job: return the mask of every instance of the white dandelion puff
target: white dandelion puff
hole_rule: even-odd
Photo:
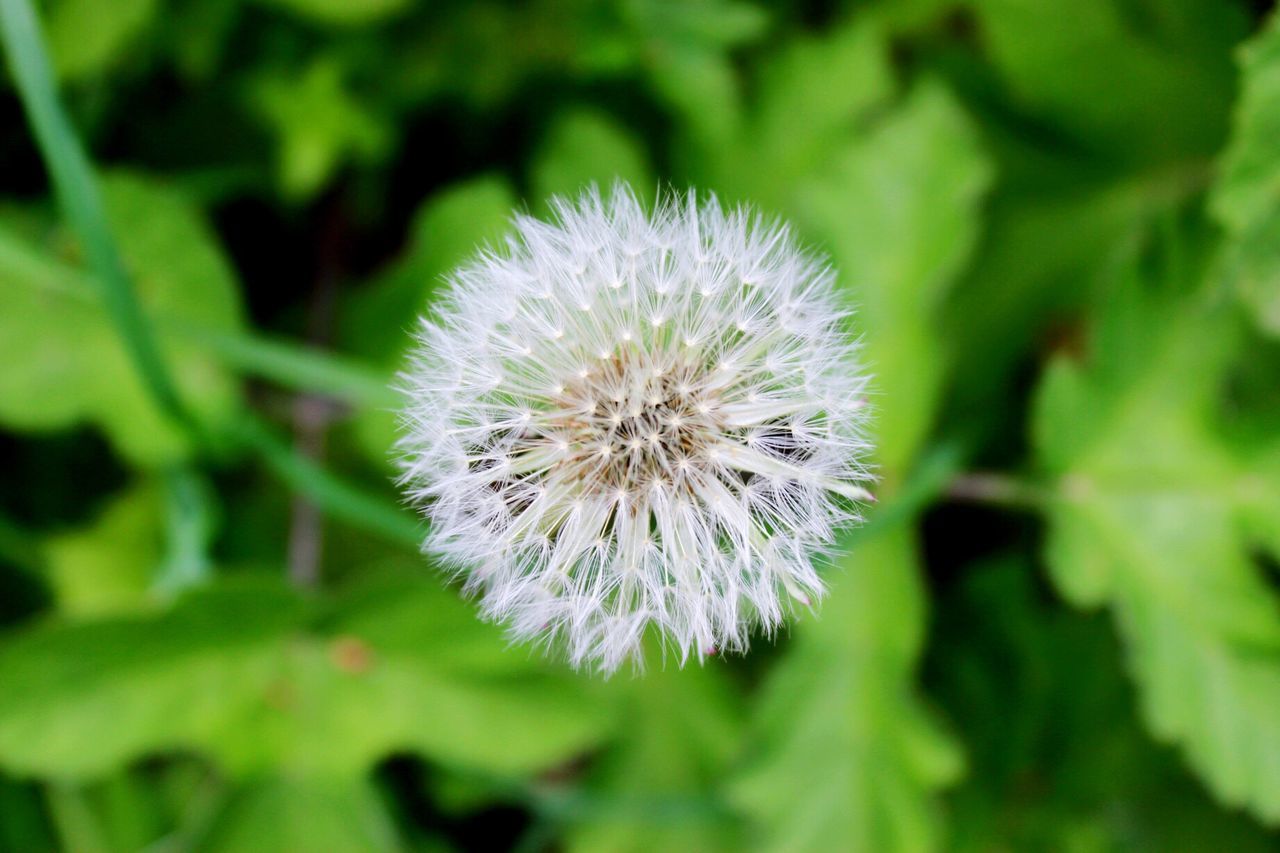
[[[563,644],[573,665],[593,664],[607,673],[637,656],[646,630],[654,626],[683,663],[692,655],[745,650],[752,629],[774,630],[795,601],[808,606],[824,589],[814,564],[866,498],[865,373],[833,291],[832,270],[798,248],[785,226],[689,196],[660,203],[650,216],[627,188],[618,184],[606,201],[593,189],[575,201],[556,199],[552,224],[519,214],[503,250],[483,252],[454,272],[435,319],[423,319],[412,364],[402,379],[408,401],[400,444],[403,486],[431,523],[426,548],[462,577],[487,618],[507,622],[514,637]]]

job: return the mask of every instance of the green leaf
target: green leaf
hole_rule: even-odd
[[[1225,252],[1224,273],[1227,281],[1235,290],[1244,304],[1252,313],[1258,326],[1272,336],[1280,336],[1280,203],[1276,209],[1253,223],[1228,244]]]
[[[443,190],[426,201],[414,215],[404,254],[352,297],[341,318],[343,347],[388,368],[398,365],[410,343],[402,336],[389,334],[389,330],[412,331],[419,315],[425,312],[447,273],[485,245],[494,245],[509,228],[511,215],[517,204],[515,193],[503,178],[485,175]]]
[[[1025,394],[1020,374],[1046,342],[1069,341],[1073,330],[1062,319],[1079,313],[1099,275],[1114,264],[1117,254],[1129,246],[1145,211],[1173,206],[1202,183],[1199,169],[1185,169],[1169,175],[1102,175],[1076,157],[1020,154],[1001,163],[1001,185],[988,204],[985,233],[971,265],[946,302],[941,321],[954,361],[952,406],[944,416],[995,443],[1013,439],[1021,427],[1008,413],[1021,407]]]
[[[65,81],[89,80],[108,71],[125,55],[156,16],[159,6],[158,0],[115,0],[109,4],[93,0],[55,0],[45,18],[48,44],[58,76]]]
[[[866,118],[892,91],[881,37],[855,28],[783,53],[766,84],[766,101],[756,106],[760,128],[785,125],[785,101],[796,88],[817,85],[823,67],[843,68],[839,96],[826,105],[811,95],[791,99],[811,106],[813,122],[793,116],[801,157],[750,133],[722,162],[737,174],[765,176],[755,181],[766,202],[795,220],[804,238],[830,253],[877,375],[876,443],[885,496],[893,492],[927,434],[941,387],[943,358],[937,325],[941,299],[964,265],[980,230],[979,206],[992,172],[969,120],[940,85],[926,81],[868,129]],[[798,624],[796,643],[774,673],[756,718],[761,742],[751,768],[734,787],[735,800],[758,821],[767,849],[917,850],[938,845],[941,829],[932,794],[957,774],[960,760],[953,745],[938,731],[911,686],[923,630],[923,600],[910,534],[898,529],[863,544],[842,561],[816,621]]]
[[[42,547],[47,578],[60,611],[71,616],[82,616],[136,608],[145,603],[155,570],[160,562],[163,544],[160,494],[154,486],[140,484],[116,498],[87,528],[51,536]]]
[[[576,196],[589,185],[594,184],[606,192],[616,179],[625,181],[643,198],[652,196],[655,183],[643,148],[628,133],[602,114],[586,110],[579,110],[560,115],[548,130],[535,157],[531,170],[532,197],[541,208],[552,195]]]
[[[1219,177],[1211,196],[1210,205],[1217,218],[1232,231],[1239,232],[1264,216],[1274,215],[1280,202],[1280,16],[1273,15],[1267,27],[1239,51],[1242,90],[1235,107],[1232,137],[1221,161]]]
[[[134,285],[125,268],[116,240],[112,235],[104,197],[88,157],[58,96],[39,21],[30,0],[5,0],[0,6],[0,31],[20,99],[51,180],[54,194],[100,284],[99,297],[138,373],[162,412],[191,436],[202,435],[202,429],[189,407],[180,398],[169,368],[153,336]]]
[[[963,762],[956,748],[938,728],[913,688],[913,672],[923,639],[923,591],[920,586],[913,533],[906,525],[866,538],[838,563],[818,618],[797,625],[791,651],[771,674],[758,710],[755,753],[732,789],[734,800],[758,822],[762,850],[918,851],[938,848],[941,841],[940,816],[930,797],[935,789],[956,780]]]
[[[936,312],[946,290],[960,272],[979,235],[979,204],[993,176],[972,125],[952,97],[936,82],[924,81],[900,104],[868,127],[870,117],[895,91],[884,37],[877,27],[857,22],[838,27],[822,38],[800,38],[784,46],[765,64],[752,107],[736,120],[746,129],[729,140],[695,132],[696,158],[690,165],[699,182],[793,219],[806,239],[829,254],[856,310],[855,324],[866,338],[868,361],[876,366],[876,388],[892,390],[878,414],[880,460],[891,478],[906,469],[928,428],[943,376]]]
[[[49,788],[46,798],[50,820],[56,826],[59,839],[65,848],[90,853],[108,853],[113,848],[108,833],[80,790],[73,786],[54,782]]]
[[[318,23],[339,26],[367,25],[389,18],[413,6],[416,0],[257,0],[263,5],[272,6],[310,19]]]
[[[876,389],[893,391],[876,401],[879,461],[890,480],[905,471],[929,427],[943,378],[938,311],[942,298],[965,264],[980,233],[979,205],[992,179],[992,168],[981,148],[976,131],[953,97],[935,81],[925,80],[892,110],[884,109],[895,90],[884,35],[874,26],[856,22],[838,27],[822,38],[801,38],[781,48],[765,65],[753,105],[739,121],[746,130],[729,141],[702,135],[693,167],[700,182],[794,220],[803,238],[830,255],[867,345],[867,358],[877,372]]]
[[[687,141],[709,149],[733,144],[742,120],[740,84],[727,49],[756,40],[764,33],[767,22],[759,8],[749,4],[709,0],[702,2],[672,2],[668,0],[643,0],[621,7],[630,15],[630,39],[647,79],[669,109],[679,118]],[[688,146],[682,145],[675,148],[678,155]]]
[[[166,23],[168,31],[165,41],[172,54],[175,65],[184,77],[195,83],[207,83],[215,72],[228,46],[228,41],[243,10],[242,4],[223,0],[181,0],[179,9],[171,12]]]
[[[402,364],[420,315],[428,312],[431,300],[448,272],[484,245],[494,245],[509,228],[510,218],[518,200],[506,180],[491,176],[473,179],[440,192],[427,201],[415,215],[405,254],[360,291],[352,295],[339,319],[341,339],[345,350],[365,356],[385,370],[389,378]],[[380,465],[387,464],[397,435],[393,411],[367,408],[358,413],[354,425],[356,442],[368,458]]]
[[[1105,615],[1067,612],[1041,594],[1033,565],[1020,553],[1013,553],[966,567],[958,583],[942,592],[929,667],[930,681],[969,746],[972,768],[965,782],[948,796],[952,830],[948,850],[965,851],[1070,849],[1120,851],[1228,849],[1234,851],[1264,851],[1274,847],[1273,839],[1245,815],[1224,813],[1180,765],[1177,756],[1153,743],[1139,724],[1117,643]]]
[[[356,853],[360,851],[395,851],[405,849],[397,836],[394,822],[373,786],[362,778],[347,780],[309,780],[293,778],[271,778],[254,781],[239,789],[215,822],[200,848],[223,853],[249,853],[266,850],[289,851],[325,850],[334,853]]]
[[[170,810],[160,797],[155,796],[157,784],[172,783],[176,775],[172,767],[153,768],[150,774],[136,770],[120,770],[90,784],[77,784],[60,781],[46,783],[46,800],[61,841],[61,849],[96,851],[141,850],[164,833],[175,821],[177,809]]]
[[[726,79],[704,93],[680,79],[673,82],[675,104],[693,98],[685,117],[690,138],[687,168],[693,170],[702,182],[743,201],[783,209],[792,203],[797,182],[826,173],[833,151],[859,136],[869,112],[889,99],[895,89],[883,34],[873,26],[847,23],[820,37],[800,37],[789,40],[764,62],[750,104],[745,107],[724,94],[738,86],[731,69],[725,68]],[[712,123],[708,117],[725,112]]]
[[[600,741],[609,727],[609,716],[589,689],[539,660],[531,650],[510,649],[498,628],[477,621],[471,607],[433,580],[377,583],[323,606],[274,583],[224,583],[192,594],[168,611],[67,624],[49,623],[17,632],[0,645],[0,764],[16,772],[87,778],[148,754],[177,749],[199,749],[236,774],[281,773],[308,779],[350,779],[393,751],[413,751],[445,763],[499,773],[524,773],[559,762]]]
[[[1035,441],[1041,465],[1057,484],[1051,506],[1047,556],[1054,580],[1071,601],[1084,606],[1109,605],[1117,619],[1142,696],[1143,715],[1156,737],[1179,745],[1193,768],[1224,803],[1247,807],[1266,822],[1280,823],[1280,732],[1273,709],[1280,707],[1280,608],[1252,555],[1255,548],[1280,548],[1274,531],[1280,528],[1280,443],[1235,446],[1216,427],[1220,389],[1238,337],[1229,315],[1211,309],[1193,286],[1203,274],[1203,261],[1186,253],[1194,238],[1180,233],[1143,265],[1128,263],[1112,285],[1085,365],[1060,357],[1045,376],[1036,406]]]
[[[1124,0],[1082,0],[1071,5],[1071,15],[1063,15],[1061,5],[1050,0],[971,0],[978,22],[981,41],[1015,96],[1014,106],[1050,124],[1075,141],[1096,151],[1141,164],[1213,154],[1226,133],[1226,106],[1231,100],[1234,78],[1229,59],[1231,46],[1246,33],[1247,21],[1237,6],[1210,0],[1186,0],[1164,3],[1131,3]]]
[[[596,761],[586,786],[587,797],[600,806],[572,826],[567,849],[582,851],[623,851],[670,850],[728,851],[741,849],[742,839],[727,805],[718,798],[717,782],[724,776],[741,743],[744,700],[727,680],[724,668],[715,662],[679,671],[671,665],[620,686],[619,738]]]
[[[373,111],[367,99],[359,98],[348,89],[343,68],[338,62],[323,58],[315,61],[302,73],[287,76],[279,74],[260,77],[249,91],[251,105],[278,137],[278,171],[281,190],[290,199],[304,199],[315,194],[348,162],[366,163],[377,162],[389,152],[392,142],[392,128],[382,116]]]
[[[1261,328],[1280,336],[1280,252],[1276,238],[1280,235],[1280,16],[1273,16],[1268,27],[1240,52],[1244,87],[1236,108],[1233,137],[1222,159],[1220,177],[1210,196],[1210,208],[1231,236],[1227,251],[1226,276],[1257,318]]]
[[[724,154],[741,133],[741,87],[735,70],[728,57],[721,51],[659,43],[653,47],[645,70],[651,85],[665,104],[680,119],[681,143],[676,149],[676,155],[695,163],[684,168],[694,170],[711,161],[707,153],[718,149]]]
[[[823,170],[833,149],[846,144],[859,129],[859,124],[872,110],[888,101],[895,88],[883,34],[875,27],[860,23],[838,27],[821,37],[799,37],[792,39],[763,65],[750,122],[750,160],[767,159],[769,179],[783,186],[789,179]]]
[[[768,24],[767,14],[755,4],[731,0],[634,0],[622,7],[631,25],[644,34],[657,38],[700,46],[730,46],[748,42],[762,35]]]
[[[56,849],[46,810],[40,801],[35,784],[17,782],[0,773],[0,813],[6,817],[0,824],[0,849],[11,850],[33,849],[52,850]]]
[[[928,82],[918,87],[902,106],[866,137],[851,139],[832,154],[827,172],[808,176],[796,191],[795,209],[799,224],[829,252],[856,313],[855,323],[865,336],[868,360],[874,367],[876,388],[882,392],[876,419],[878,455],[888,476],[899,475],[909,465],[929,427],[942,382],[944,361],[938,328],[939,304],[971,253],[979,233],[979,205],[993,174],[971,124],[945,90]]]
[[[0,252],[0,266],[9,284],[0,291],[0,357],[9,367],[0,374],[0,422],[19,430],[59,429],[87,420],[100,426],[127,460],[156,467],[187,455],[190,440],[157,408],[100,304],[66,292],[85,285],[85,279],[68,277],[56,264],[31,263],[29,255]],[[236,330],[241,323],[236,281],[204,218],[182,196],[152,180],[134,175],[107,175],[103,188],[111,224],[146,311],[214,330]],[[197,346],[171,337],[161,345],[183,398],[205,424],[225,424],[239,405],[235,379]],[[48,252],[74,251],[63,238],[49,245]]]

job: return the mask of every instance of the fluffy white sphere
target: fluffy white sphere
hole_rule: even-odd
[[[834,295],[832,270],[797,248],[785,226],[690,195],[661,203],[650,216],[625,186],[616,186],[607,201],[593,190],[576,201],[556,200],[554,224],[518,214],[504,250],[483,252],[453,273],[435,319],[423,319],[412,366],[402,379],[408,401],[401,443],[404,486],[431,522],[426,548],[462,576],[489,618],[506,621],[515,637],[562,641],[572,663],[611,671],[637,654],[647,626],[654,625],[683,661],[719,650],[744,650],[752,628],[775,629],[794,600],[807,605],[823,591],[814,563],[867,494],[864,371]]]

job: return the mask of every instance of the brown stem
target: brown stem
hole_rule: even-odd
[[[318,271],[308,305],[307,340],[314,345],[323,348],[331,338],[339,275],[338,270],[343,224],[341,199],[335,196],[326,206],[325,218],[318,237],[320,248]],[[287,559],[288,575],[293,583],[304,588],[319,584],[323,552],[323,516],[318,506],[301,494],[295,494],[292,503]],[[323,397],[299,393],[292,405],[292,423],[295,447],[298,453],[317,463],[322,463],[326,452],[328,428],[336,414],[334,405]]]
[[[946,496],[954,500],[1025,509],[1040,507],[1046,499],[1043,489],[1037,485],[1005,474],[985,472],[973,472],[959,475],[952,480],[945,491]]]

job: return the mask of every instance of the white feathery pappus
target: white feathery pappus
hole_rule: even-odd
[[[575,200],[555,199],[551,223],[518,213],[504,247],[482,252],[453,272],[434,317],[422,320],[411,365],[400,380],[407,400],[398,447],[404,489],[431,522],[425,549],[463,578],[487,617],[505,622],[514,636],[563,646],[571,664],[609,672],[638,655],[646,629],[656,628],[682,664],[692,655],[745,650],[752,629],[775,630],[794,601],[808,606],[824,589],[814,562],[829,550],[839,527],[857,519],[859,502],[868,500],[866,374],[835,293],[833,269],[797,246],[786,226],[693,193],[665,198],[650,212],[620,183],[605,197],[593,188]]]

